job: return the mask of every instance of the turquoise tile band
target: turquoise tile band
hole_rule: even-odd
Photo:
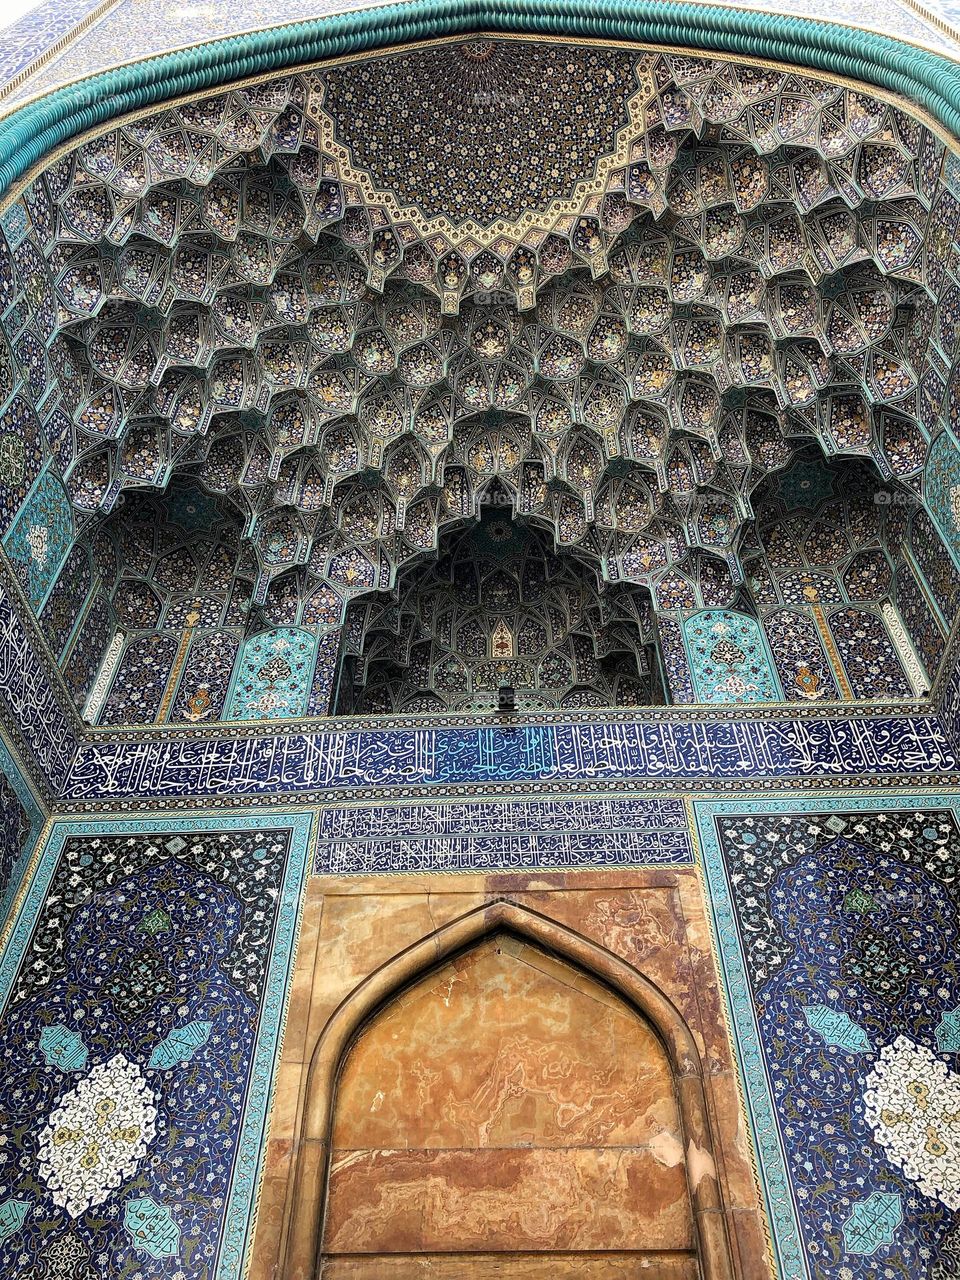
[[[831,23],[725,7],[646,0],[596,0],[590,4],[560,0],[541,6],[520,0],[417,0],[231,37],[96,75],[23,106],[0,122],[0,190],[7,190],[48,152],[96,125],[174,97],[220,87],[231,81],[323,59],[415,41],[485,32],[624,40],[770,59],[863,81],[905,97],[925,109],[949,132],[960,135],[960,68],[945,57],[891,38]]]

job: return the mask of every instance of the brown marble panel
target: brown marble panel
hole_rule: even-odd
[[[503,971],[493,972],[489,942],[413,987],[374,1021],[344,1065],[336,1117],[338,1141],[330,1228],[376,1249],[377,1215],[385,1213],[383,1252],[331,1257],[323,1264],[325,1280],[674,1280],[694,1280],[688,1209],[671,1091],[658,1092],[649,1028],[614,994],[581,972],[515,939],[501,940]],[[681,1011],[702,1051],[707,1102],[738,1280],[770,1276],[768,1249],[716,977],[712,943],[700,880],[692,870],[620,870],[565,873],[317,878],[308,881],[275,1102],[250,1280],[279,1280],[281,1225],[290,1212],[289,1177],[297,1144],[303,1074],[322,1028],[340,1001],[382,965],[430,933],[482,904],[505,896],[608,947],[659,986]],[[425,1236],[404,1256],[389,1224]],[[660,1228],[687,1242],[657,1254]],[[648,1207],[658,1225],[652,1238],[642,1211]],[[521,1220],[530,1235],[517,1239],[514,1223]],[[620,1223],[628,1244],[610,1236]]]
[[[596,883],[585,889],[578,878],[569,880],[566,892],[531,891],[518,895],[518,900],[596,941],[631,964],[663,990],[678,1007],[696,1039],[707,1072],[729,1068],[728,1039],[722,1011],[701,884],[696,871],[636,872],[634,885],[618,877],[611,877],[608,889]]]
[[[673,868],[597,868],[574,871],[507,872],[493,873],[485,877],[485,887],[492,895],[513,897],[518,894],[555,892],[562,893],[591,891],[595,889],[607,893],[624,888],[648,889],[675,886],[678,876],[687,873]]]
[[[521,895],[520,901],[600,944],[629,963],[671,996],[675,1003],[695,1006],[692,974],[687,949],[684,918],[678,891],[679,872],[670,876],[670,882],[646,887],[615,885],[608,890],[571,888],[567,893]]]
[[[345,1149],[601,1146],[657,1145],[673,1160],[680,1151],[678,1116],[668,1062],[654,1031],[613,993],[582,972],[509,936],[483,943],[405,993],[370,1025],[348,1056],[339,1084],[333,1146]]]
[[[689,1250],[692,1246],[690,1209],[683,1162],[668,1164],[649,1150],[611,1149],[487,1149],[481,1150],[335,1152],[331,1170],[325,1237],[325,1253],[360,1253],[549,1250]]]
[[[703,1038],[704,1070],[708,1072],[732,1067],[728,1034],[714,958],[712,937],[702,883],[697,875],[691,873],[680,878],[679,891],[685,925],[687,950],[693,978],[693,990],[699,1006],[699,1023]]]
[[[756,1208],[758,1201],[758,1190],[751,1157],[751,1143],[736,1078],[732,1071],[713,1074],[706,1080],[707,1100],[711,1115],[711,1122],[716,1132],[722,1136],[722,1144],[718,1144],[725,1176],[725,1199],[730,1208]]]
[[[618,1253],[564,1255],[556,1253],[542,1256],[498,1255],[477,1255],[398,1257],[337,1258],[326,1261],[322,1270],[323,1280],[698,1280],[699,1272],[695,1259],[690,1256],[646,1253],[626,1255]]]
[[[765,1280],[775,1274],[765,1227],[764,1219],[758,1210],[734,1210],[729,1215],[731,1241],[739,1269],[739,1275],[746,1280],[751,1280],[755,1276]]]
[[[246,1280],[276,1280],[278,1273],[278,1265],[287,1181],[285,1177],[272,1177],[268,1175],[263,1179],[258,1205],[255,1243]]]
[[[298,1131],[300,1098],[306,1067],[300,1062],[281,1062],[277,1070],[271,1109],[270,1137],[274,1140],[292,1140]]]
[[[309,1050],[316,1042],[327,1020],[341,1000],[365,978],[406,948],[460,915],[483,903],[483,894],[435,895],[424,891],[331,895],[325,899],[313,976],[311,1006],[306,1041]]]
[[[290,1062],[303,1061],[316,962],[316,955],[324,900],[308,882],[301,913],[299,932],[288,1001],[286,1024],[282,1048],[282,1060]]]

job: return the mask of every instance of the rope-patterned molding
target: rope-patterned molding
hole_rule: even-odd
[[[89,129],[119,116],[183,95],[212,90],[236,80],[323,59],[410,42],[486,32],[621,40],[762,58],[862,81],[900,95],[920,106],[954,136],[960,136],[960,67],[944,57],[886,36],[818,20],[693,3],[665,3],[657,0],[426,0],[413,0],[225,38],[98,74],[34,100],[0,120],[0,191],[6,191],[47,153]]]
[[[72,43],[105,15],[120,0],[103,0],[103,2],[87,13],[79,22],[66,32],[53,44],[42,50],[14,76],[0,87],[0,101],[9,96],[36,72],[60,55]]]

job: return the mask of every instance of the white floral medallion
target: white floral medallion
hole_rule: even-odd
[[[132,1176],[155,1135],[157,1114],[154,1095],[137,1065],[120,1054],[96,1066],[56,1105],[40,1134],[39,1172],[56,1202],[73,1218],[102,1203],[126,1178]]]
[[[926,1197],[939,1200],[951,1210],[960,1210],[960,1077],[928,1048],[901,1036],[881,1049],[878,1060],[865,1081],[864,1102],[867,1122],[892,1163],[902,1169]]]

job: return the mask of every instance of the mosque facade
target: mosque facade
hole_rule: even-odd
[[[46,1280],[947,1280],[960,1273],[960,31],[953,7],[892,0],[759,4],[409,0],[388,4],[48,0],[0,34],[0,1277]]]

